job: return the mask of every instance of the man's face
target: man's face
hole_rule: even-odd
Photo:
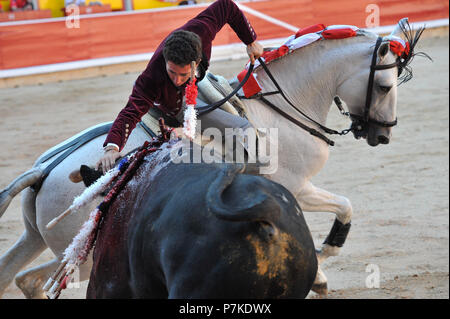
[[[175,86],[179,87],[186,83],[190,78],[191,70],[191,65],[189,64],[182,66],[176,64],[170,61],[166,61],[166,69],[169,77]]]

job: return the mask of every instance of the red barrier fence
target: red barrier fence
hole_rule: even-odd
[[[80,18],[78,29],[70,18],[68,25],[63,17],[28,23],[0,23],[0,69],[8,69],[65,62],[106,57],[152,52],[164,37],[175,28],[181,25],[204,9],[204,5],[161,10],[125,12],[110,14],[98,14]],[[321,0],[273,0],[243,3],[247,7],[296,27],[302,27],[317,23],[330,24],[348,24],[366,28],[366,18],[371,14],[369,5],[377,5],[380,11],[380,25],[394,25],[403,17],[410,17],[410,22],[449,19],[449,4],[447,0],[341,0],[337,1]],[[294,31],[270,22],[263,16],[245,13],[258,35],[259,40],[273,39],[290,36]],[[240,42],[230,27],[226,26],[215,39],[214,45],[220,45]]]
[[[21,20],[26,20],[41,19],[50,18],[52,17],[51,12],[51,10],[35,10],[33,11],[21,11],[11,12],[13,11],[5,12],[0,12],[0,22],[16,21]]]

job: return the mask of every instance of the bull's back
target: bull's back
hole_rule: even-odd
[[[310,289],[316,274],[317,264],[313,242],[308,228],[296,200],[285,188],[262,177],[241,174],[232,166],[197,165],[170,165],[154,179],[130,223],[128,248],[131,284],[134,297],[205,298],[304,298]]]

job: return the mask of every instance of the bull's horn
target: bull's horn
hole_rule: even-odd
[[[408,18],[406,17],[407,18],[402,18],[398,23],[394,30],[391,32],[390,36],[398,36],[398,37],[404,32],[402,31],[406,25],[408,25]]]

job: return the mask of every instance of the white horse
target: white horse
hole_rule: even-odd
[[[0,296],[15,277],[18,286],[28,298],[44,297],[42,286],[58,265],[64,251],[87,218],[87,214],[100,202],[100,198],[87,206],[85,211],[69,215],[51,230],[46,229],[47,223],[69,207],[74,198],[84,190],[84,185],[70,182],[67,176],[82,164],[93,166],[99,158],[105,134],[85,144],[70,155],[54,168],[46,178],[38,192],[29,187],[39,181],[43,170],[57,155],[41,165],[39,158],[32,169],[15,179],[0,195],[0,216],[4,213],[12,198],[22,191],[22,208],[24,217],[25,231],[17,242],[0,259]],[[395,64],[398,59],[389,49],[389,41],[384,39],[379,47],[375,47],[378,35],[361,31],[358,36],[345,39],[318,41],[271,62],[268,67],[290,102],[311,118],[313,122],[298,114],[280,94],[266,97],[269,101],[305,125],[323,133],[322,128],[315,123],[326,126],[327,116],[335,96],[339,96],[346,104],[354,119],[361,124],[360,118],[364,116],[371,62],[373,55],[378,66]],[[330,193],[313,185],[310,180],[323,168],[329,156],[329,145],[322,139],[311,134],[283,116],[258,99],[243,100],[254,126],[258,128],[279,128],[278,170],[267,177],[281,184],[294,194],[304,211],[336,213],[336,221],[327,240],[318,251],[319,262],[328,257],[338,255],[349,227],[353,211],[350,201],[345,197]],[[373,73],[373,89],[364,130],[353,132],[366,138],[369,145],[387,144],[391,136],[391,125],[377,125],[382,122],[393,122],[396,118],[398,67],[394,65]],[[137,126],[130,136],[123,154],[141,145],[149,137],[141,127]],[[49,247],[55,255],[55,259],[50,262],[16,274]],[[265,71],[260,67],[255,70],[258,81],[265,91],[274,91],[276,87]],[[319,268],[315,284],[317,293],[326,293],[326,278]],[[88,262],[80,270],[81,280],[87,280],[92,263]],[[46,152],[43,156],[76,138],[76,136]],[[392,35],[401,33],[402,28],[397,28]]]

